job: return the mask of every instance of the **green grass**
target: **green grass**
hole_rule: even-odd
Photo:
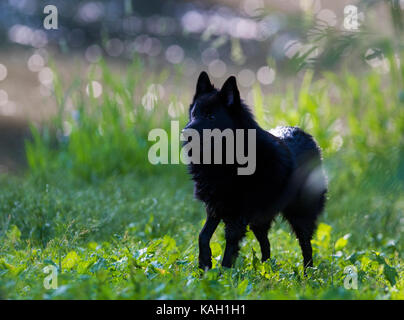
[[[156,104],[150,112],[141,105],[151,83],[174,84],[181,89],[180,72],[170,77],[166,69],[158,74],[145,72],[139,59],[134,61],[124,78],[115,74],[101,61],[103,93],[100,98],[87,98],[83,93],[86,81],[77,80],[69,87],[55,76],[55,97],[61,112],[43,129],[32,128],[33,138],[26,146],[29,167],[23,176],[0,176],[0,298],[7,299],[310,299],[404,299],[403,243],[404,215],[404,105],[402,101],[404,68],[396,67],[392,62],[390,75],[386,77],[372,71],[360,76],[344,73],[338,75],[326,74],[314,80],[311,72],[307,72],[301,85],[263,96],[259,87],[254,87],[255,113],[260,124],[268,129],[278,125],[298,125],[312,133],[323,149],[330,190],[326,208],[313,243],[315,268],[304,278],[300,248],[288,225],[278,218],[269,233],[272,250],[272,260],[261,264],[259,246],[251,232],[247,233],[234,269],[221,269],[220,262],[225,246],[222,225],[212,239],[213,269],[203,274],[197,267],[197,237],[205,218],[203,205],[193,199],[191,182],[183,165],[151,165],[146,158],[150,144],[147,137],[150,128],[170,128],[167,106],[171,103],[180,111],[179,102],[187,106],[192,93],[186,90],[177,92],[161,100],[149,89],[149,98]],[[58,289],[45,290],[43,267],[54,264],[58,270]],[[344,289],[345,267],[353,265],[358,269],[358,290]],[[68,100],[78,108],[73,115],[65,109]],[[185,109],[177,119],[184,125],[187,113]]]

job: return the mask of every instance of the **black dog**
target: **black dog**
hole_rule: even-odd
[[[246,233],[247,224],[253,232],[260,244],[263,262],[270,257],[270,245],[267,235],[271,223],[280,211],[290,224],[298,239],[302,250],[304,261],[304,268],[313,266],[311,240],[315,229],[317,218],[323,210],[327,188],[326,179],[322,168],[320,148],[309,134],[296,127],[280,127],[268,132],[259,127],[247,106],[241,101],[235,77],[228,78],[220,91],[214,88],[205,72],[202,72],[198,79],[195,95],[189,111],[189,122],[183,132],[191,128],[202,134],[203,129],[229,129],[234,132],[238,129],[256,129],[256,171],[249,175],[237,175],[237,163],[229,164],[189,164],[189,170],[195,183],[195,196],[206,204],[207,220],[199,236],[199,268],[206,269],[212,266],[209,242],[220,221],[223,220],[225,224],[226,247],[222,263],[223,267],[231,267],[238,254],[240,241]],[[245,151],[248,144],[245,135]],[[201,157],[204,151],[202,146]]]

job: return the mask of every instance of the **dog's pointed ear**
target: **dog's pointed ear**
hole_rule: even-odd
[[[204,71],[202,71],[199,76],[197,82],[195,97],[201,94],[207,93],[213,90],[214,87],[213,86],[210,81],[208,74]]]
[[[240,94],[237,85],[236,79],[234,76],[230,76],[225,82],[222,87],[220,91],[220,94],[224,100],[224,101],[227,106],[238,105],[240,104]]]

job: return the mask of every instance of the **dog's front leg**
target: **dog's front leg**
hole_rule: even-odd
[[[211,254],[210,244],[210,240],[218,225],[221,219],[212,216],[208,212],[206,222],[199,235],[199,268],[204,269],[209,269],[212,267]]]
[[[225,230],[226,246],[224,255],[222,263],[222,266],[230,268],[233,264],[238,255],[239,249],[239,243],[244,236],[246,232],[246,228],[247,224],[243,223],[240,218],[240,220],[230,221],[225,221]]]

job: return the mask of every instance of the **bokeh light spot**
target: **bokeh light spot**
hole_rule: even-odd
[[[93,63],[99,61],[102,55],[102,51],[100,47],[99,46],[95,44],[88,47],[85,52],[85,57],[88,62]]]
[[[275,79],[276,72],[275,71],[273,68],[269,68],[268,66],[262,66],[257,72],[257,78],[260,83],[264,85],[267,85],[272,84]]]
[[[8,73],[7,68],[5,65],[1,64],[0,65],[0,81],[4,80],[5,79],[6,79]]]
[[[87,85],[86,90],[86,92],[88,96],[92,96],[95,98],[97,98],[101,96],[103,89],[102,90],[102,85],[97,81],[92,81]]]
[[[219,78],[225,75],[227,68],[225,63],[221,60],[218,59],[211,62],[208,67],[208,72],[214,77]]]
[[[51,69],[47,67],[44,67],[38,74],[38,78],[41,84],[45,86],[51,86],[53,79],[53,73]]]
[[[178,64],[183,61],[184,57],[184,51],[180,46],[176,45],[172,45],[168,47],[165,53],[165,54],[167,61],[168,61],[173,64]]]
[[[217,50],[217,49],[210,47],[202,51],[201,55],[201,59],[203,63],[203,64],[208,65],[213,61],[219,59],[219,54]]]
[[[33,54],[28,60],[27,64],[30,71],[35,72],[37,72],[41,70],[44,66],[45,62],[42,56],[38,54]]]
[[[252,70],[248,69],[242,69],[238,74],[238,80],[241,86],[245,87],[249,87],[253,85],[256,79],[255,78],[255,74]]]
[[[182,25],[185,30],[185,31],[190,32],[199,33],[203,31],[205,27],[205,23],[203,15],[197,11],[193,10],[186,12],[183,16],[181,20]]]
[[[113,57],[117,57],[121,55],[124,49],[124,46],[121,40],[117,38],[115,38],[110,40],[109,40],[106,45],[106,51],[108,54],[109,55]]]

